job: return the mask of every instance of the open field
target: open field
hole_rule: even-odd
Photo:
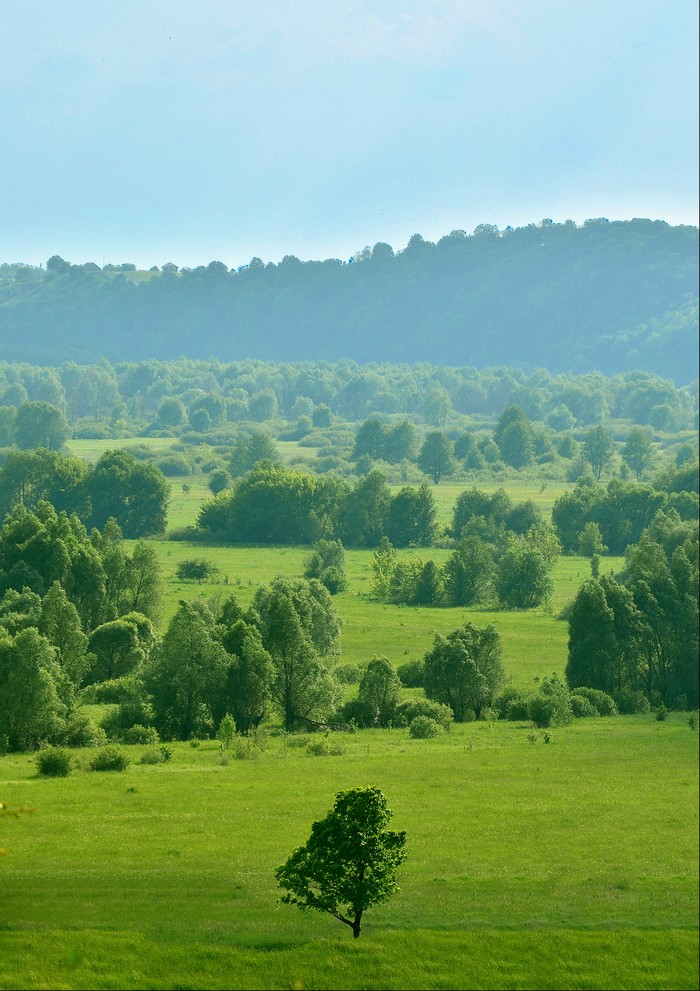
[[[579,720],[567,728],[550,731],[551,744],[522,724],[463,724],[438,740],[412,741],[405,730],[369,731],[338,737],[346,749],[342,756],[309,757],[298,738],[272,737],[258,759],[219,763],[217,743],[175,744],[171,765],[139,766],[141,747],[128,748],[134,762],[124,774],[77,773],[64,780],[37,779],[31,755],[0,757],[0,794],[5,801],[34,805],[36,814],[2,822],[3,890],[0,924],[1,988],[697,988],[697,737],[680,713],[661,723],[648,716]],[[410,855],[401,872],[401,890],[388,904],[370,910],[358,944],[334,919],[278,905],[273,869],[308,835],[311,821],[326,814],[338,789],[362,784],[381,786],[396,813],[392,825],[407,830]]]
[[[386,656],[396,665],[421,656],[432,646],[434,632],[445,634],[468,621],[483,626],[492,623],[502,635],[506,670],[516,684],[525,687],[533,678],[557,672],[562,676],[566,662],[568,626],[555,618],[564,604],[572,600],[580,583],[591,574],[588,559],[577,557],[561,557],[554,569],[555,589],[550,609],[513,612],[468,608],[433,608],[384,604],[370,598],[372,550],[348,550],[345,554],[349,589],[333,598],[344,624],[341,636],[342,660],[350,662],[366,661],[376,654]],[[278,576],[301,577],[309,549],[305,547],[236,547],[166,541],[152,541],[162,566],[165,583],[164,625],[174,615],[180,600],[234,594],[244,606],[251,602],[257,588]],[[190,557],[205,557],[221,569],[217,582],[201,584],[179,581],[176,577],[177,564]],[[441,548],[397,551],[400,559],[418,557],[444,563],[450,552]],[[621,568],[624,559],[608,557],[601,561],[603,571]]]

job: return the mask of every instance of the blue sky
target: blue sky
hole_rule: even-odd
[[[470,231],[480,223],[517,226],[541,220],[650,217],[674,223],[698,224],[697,3],[693,0],[336,0],[137,0],[108,5],[82,0],[3,0],[0,24],[0,106],[3,139],[0,157],[0,261],[41,262],[55,252],[74,262],[132,262],[148,267],[168,261],[192,266],[216,259],[239,266],[255,255],[275,262],[288,253],[304,258],[348,257],[364,246],[385,240],[400,250],[415,231],[432,240],[458,227]]]

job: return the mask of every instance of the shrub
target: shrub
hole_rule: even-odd
[[[62,744],[69,747],[93,747],[102,745],[106,742],[107,738],[103,729],[94,725],[85,714],[74,714],[67,720],[61,735]]]
[[[334,669],[334,673],[338,681],[344,684],[358,684],[362,676],[364,669],[360,665],[349,663],[340,665]]]
[[[669,709],[664,705],[666,704],[661,703],[656,710],[655,717],[657,721],[664,721],[668,718]]]
[[[436,721],[444,730],[450,730],[454,718],[452,709],[445,704],[426,699],[419,698],[400,703],[396,710],[395,725],[405,727],[410,726],[411,722],[418,716],[425,716]]]
[[[172,749],[166,745],[158,747],[154,746],[150,747],[141,754],[140,763],[146,765],[153,765],[170,762],[172,755]]]
[[[423,687],[424,677],[424,665],[422,660],[415,659],[404,663],[397,667],[397,673],[401,682],[404,687],[413,688]]]
[[[227,713],[222,719],[217,732],[217,738],[225,750],[229,749],[235,739],[236,733],[236,726],[234,717]]]
[[[160,743],[160,738],[156,729],[151,726],[145,726],[141,724],[135,724],[124,731],[123,736],[123,742],[127,744],[149,744],[154,745]]]
[[[339,756],[345,754],[345,748],[339,743],[331,743],[326,736],[324,738],[310,741],[306,746],[306,753],[310,756]]]
[[[612,716],[618,714],[618,710],[614,700],[610,695],[601,690],[587,687],[579,687],[572,690],[571,694],[587,699],[594,707],[600,716]]]
[[[113,746],[106,746],[99,749],[90,762],[89,768],[94,771],[124,771],[130,765],[130,759],[119,747]]]
[[[46,777],[65,777],[70,774],[72,767],[71,757],[68,751],[60,747],[49,747],[39,752],[36,758],[37,769],[39,774]]]
[[[691,712],[687,719],[687,723],[691,730],[697,730],[698,728],[699,712]]]
[[[522,694],[518,694],[509,699],[506,705],[505,714],[505,718],[510,721],[525,721],[530,719],[529,705],[530,697]]]
[[[427,716],[417,716],[411,720],[409,727],[409,734],[412,739],[426,739],[438,736],[443,732],[442,728],[438,722]]]
[[[624,714],[649,713],[651,710],[651,705],[643,692],[629,689],[619,689],[612,694],[619,713]]]
[[[500,718],[508,718],[507,715],[508,706],[511,701],[522,698],[522,692],[518,689],[511,685],[506,685],[494,698],[492,704],[495,709],[497,709]]]
[[[213,563],[203,558],[191,558],[183,561],[177,566],[176,575],[179,580],[186,581],[193,581],[201,583],[212,578],[218,574],[219,570]]]
[[[84,702],[94,704],[121,704],[133,698],[137,692],[134,680],[130,675],[121,678],[111,679],[86,687],[82,692],[81,697]]]
[[[573,715],[568,688],[554,675],[551,679],[545,677],[541,684],[540,691],[529,699],[528,706],[529,717],[537,727],[542,728],[566,724],[572,721]]]
[[[189,460],[181,454],[171,454],[163,457],[157,461],[157,465],[166,477],[180,477],[189,475],[192,469]]]
[[[109,739],[119,742],[125,742],[128,730],[135,726],[146,727],[152,722],[152,712],[149,705],[140,699],[132,697],[122,703],[119,708],[111,711],[101,720],[101,726]],[[151,742],[153,741],[141,739],[133,742]]]
[[[596,717],[599,715],[597,710],[593,704],[585,697],[572,692],[570,700],[572,711],[575,718]]]

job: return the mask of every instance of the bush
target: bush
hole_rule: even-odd
[[[500,718],[511,718],[508,714],[508,707],[511,701],[522,700],[523,696],[521,691],[511,685],[507,685],[495,696],[492,703],[493,707],[497,710]],[[523,718],[528,719],[527,715],[524,717],[512,717],[515,718]]]
[[[687,718],[687,724],[691,730],[698,730],[699,712],[691,712]]]
[[[423,687],[424,677],[424,665],[422,660],[411,660],[402,664],[397,667],[397,674],[403,686],[410,688],[418,688]]]
[[[172,749],[164,745],[159,747],[153,746],[143,752],[140,759],[140,763],[146,765],[155,765],[169,762],[172,757]]]
[[[649,713],[651,710],[651,705],[643,692],[629,689],[619,689],[612,694],[619,713],[624,714]]]
[[[142,700],[132,697],[123,702],[118,708],[108,713],[101,721],[101,726],[109,739],[119,742],[126,742],[126,734],[133,726],[146,727],[152,722],[152,712],[149,705]],[[132,742],[152,742],[149,738],[137,740]]]
[[[130,759],[119,747],[113,746],[106,746],[99,749],[90,762],[89,768],[94,771],[124,771],[130,765]]]
[[[395,725],[404,727],[408,727],[417,716],[424,716],[434,720],[445,730],[450,729],[454,719],[452,709],[445,704],[421,698],[400,703],[397,707]]]
[[[443,732],[442,728],[438,722],[427,716],[416,716],[411,722],[409,726],[409,734],[412,739],[426,739],[438,736]]]
[[[219,570],[213,563],[203,558],[194,558],[184,560],[177,566],[176,575],[179,580],[186,581],[195,581],[201,583],[212,578],[218,574]]]
[[[189,460],[181,454],[171,454],[163,457],[156,462],[159,469],[168,477],[180,477],[189,475],[192,469]]]
[[[529,708],[530,696],[519,694],[509,699],[506,705],[505,718],[510,721],[526,721],[530,719],[530,712]]]
[[[600,716],[613,716],[618,714],[618,710],[614,700],[610,695],[598,689],[583,687],[579,687],[572,690],[571,694],[587,699],[593,706]]]
[[[551,679],[547,678],[543,679],[539,693],[530,698],[528,704],[529,718],[540,728],[562,725],[572,722],[573,716],[568,688],[554,675]]]
[[[656,710],[655,717],[657,721],[664,721],[668,718],[669,710],[665,705],[666,704],[661,703]]]
[[[93,747],[103,745],[107,738],[103,729],[94,725],[85,714],[74,714],[67,720],[61,735],[62,744],[69,747]]]
[[[127,744],[150,744],[154,745],[160,743],[160,737],[155,727],[136,724],[123,731],[123,742]]]
[[[134,680],[130,675],[120,678],[108,680],[85,687],[81,694],[82,701],[89,704],[121,704],[133,698],[137,691]]]
[[[572,692],[570,700],[572,711],[575,718],[596,717],[600,714],[594,705],[585,697]]]
[[[339,743],[331,743],[326,736],[324,738],[310,741],[306,746],[306,753],[310,756],[339,756],[345,754],[345,748]]]
[[[334,673],[338,681],[344,684],[358,684],[365,669],[359,665],[350,663],[340,665],[334,669]]]
[[[66,777],[71,773],[72,765],[71,755],[64,749],[60,747],[49,747],[38,753],[36,759],[37,769],[39,774],[46,777]]]

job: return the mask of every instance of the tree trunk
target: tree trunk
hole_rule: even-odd
[[[360,925],[362,914],[362,909],[361,911],[356,912],[354,920],[352,924],[353,938],[359,938],[361,930],[361,925]]]

